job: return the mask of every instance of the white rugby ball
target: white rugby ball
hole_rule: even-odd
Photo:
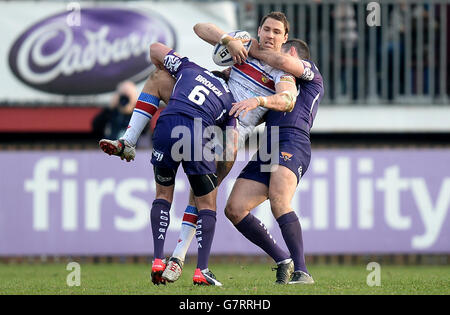
[[[213,53],[213,59],[214,63],[220,66],[232,66],[234,63],[230,53],[229,52],[226,46],[223,45],[219,43],[217,43],[214,48]],[[249,51],[252,41],[251,43],[251,38],[250,34],[246,31],[238,31],[240,30],[229,33],[227,33],[231,36],[238,39],[244,39],[249,40],[248,42],[244,43],[244,47],[245,47],[247,51]]]

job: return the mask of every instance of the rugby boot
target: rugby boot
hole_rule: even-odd
[[[194,285],[205,285],[222,286],[222,283],[221,283],[217,280],[215,276],[208,268],[201,271],[198,267],[195,271],[194,275],[193,280]]]
[[[162,274],[162,278],[168,282],[173,282],[179,279],[181,275],[183,266],[183,262],[179,259],[175,257],[171,257],[163,273]]]
[[[136,153],[135,146],[131,146],[126,140],[122,139],[114,140],[103,139],[98,142],[100,147],[106,154],[119,156],[123,161],[124,159],[128,162],[134,160]]]
[[[273,271],[276,270],[276,284],[287,284],[290,280],[291,276],[294,271],[294,264],[291,258],[288,262],[278,264],[276,268],[272,268]]]
[[[308,274],[302,271],[298,271],[294,272],[290,281],[289,280],[289,284],[314,284],[314,281],[312,277]]]
[[[152,264],[151,279],[154,285],[164,284],[165,286],[166,282],[165,279],[162,278],[162,274],[164,270],[166,267],[165,259],[161,260],[162,259],[155,259]]]

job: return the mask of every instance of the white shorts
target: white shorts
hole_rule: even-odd
[[[238,149],[245,147],[245,143],[247,139],[254,129],[263,118],[263,117],[268,110],[267,108],[260,107],[258,106],[257,108],[248,112],[244,118],[242,118],[242,112],[239,117],[237,123],[237,127],[239,134]]]

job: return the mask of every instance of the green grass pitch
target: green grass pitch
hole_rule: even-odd
[[[0,264],[0,294],[16,295],[25,294],[57,294],[72,295],[87,294],[102,295],[107,294],[190,295],[282,295],[323,294],[327,295],[354,294],[446,294],[450,294],[450,266],[381,266],[381,286],[368,286],[366,280],[370,272],[366,270],[366,265],[349,266],[333,265],[313,265],[308,268],[317,283],[313,285],[288,285],[282,286],[274,284],[275,272],[271,270],[271,264],[229,264],[221,263],[211,264],[210,268],[224,285],[223,287],[200,287],[192,285],[192,276],[195,268],[194,264],[187,264],[184,269],[182,277],[177,282],[163,286],[155,286],[149,281],[150,267],[144,264],[87,264],[81,264],[80,280],[82,285],[72,287],[68,286],[66,280],[71,271],[66,271],[66,264]]]

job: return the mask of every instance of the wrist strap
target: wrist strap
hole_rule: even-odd
[[[267,104],[267,98],[262,96],[257,96],[259,97],[256,97],[258,104],[258,106],[265,107]]]
[[[224,34],[223,34],[219,42],[221,44],[227,46],[230,41],[235,40],[236,40],[236,39],[226,33]]]

